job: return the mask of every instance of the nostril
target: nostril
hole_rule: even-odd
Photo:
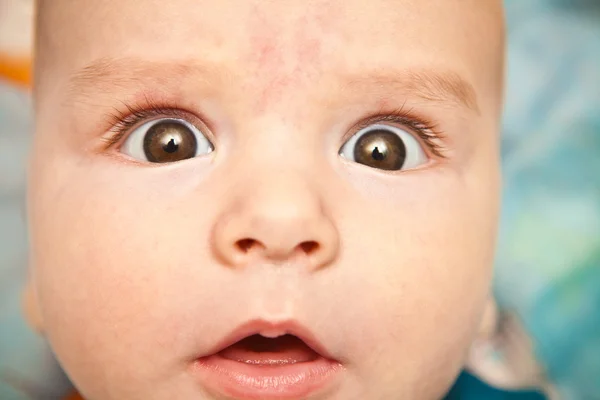
[[[276,246],[264,246],[260,241],[250,238],[245,238],[237,241],[235,245],[241,253],[247,254],[255,251],[259,249],[266,250],[268,249],[270,256],[277,257],[286,257],[290,255],[289,251],[291,248],[287,251]],[[297,245],[296,249],[301,249],[305,254],[310,255],[316,252],[320,248],[320,244],[315,241],[305,241]]]
[[[299,245],[306,254],[311,254],[318,250],[319,246],[319,244],[315,241],[306,241],[304,242],[303,242]]]
[[[257,245],[257,241],[253,239],[249,238],[245,238],[247,239],[242,239],[237,241],[236,245],[242,252],[247,253],[251,248],[256,246]]]

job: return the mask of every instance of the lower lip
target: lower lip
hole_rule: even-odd
[[[319,357],[313,361],[271,366],[267,365],[254,365],[228,359],[217,354],[195,361],[194,369],[207,389],[236,399],[253,400],[281,400],[302,398],[331,387],[342,368],[339,363]]]

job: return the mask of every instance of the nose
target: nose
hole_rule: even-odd
[[[238,267],[248,263],[251,258],[259,257],[274,263],[279,263],[298,258],[312,270],[318,270],[331,263],[337,256],[339,245],[339,234],[330,216],[324,208],[322,199],[317,190],[310,185],[306,179],[290,173],[270,173],[262,179],[247,183],[244,188],[236,190],[236,201],[226,208],[216,221],[213,232],[213,248],[219,258],[230,266]]]

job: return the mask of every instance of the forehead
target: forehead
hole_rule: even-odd
[[[499,0],[372,0],[367,3],[362,0],[288,0],[284,1],[242,0],[201,1],[197,0],[171,0],[167,2],[151,0],[77,0],[41,0],[40,7],[41,49],[45,67],[59,83],[63,78],[102,60],[127,58],[163,63],[173,60],[195,61],[226,73],[249,76],[269,94],[280,92],[283,88],[314,83],[316,78],[342,74],[359,75],[366,70],[375,73],[391,69],[408,70],[426,67],[456,73],[478,90],[495,84],[501,69],[499,54],[502,47],[501,26],[501,5]]]

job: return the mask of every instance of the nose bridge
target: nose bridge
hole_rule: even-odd
[[[322,196],[310,179],[309,173],[298,171],[298,168],[288,167],[276,167],[264,166],[261,172],[257,171],[251,186],[246,189],[250,193],[246,193],[247,205],[251,210],[251,215],[260,220],[276,220],[280,222],[291,221],[299,222],[313,218],[322,212]]]
[[[215,248],[221,259],[234,267],[247,263],[256,256],[272,261],[279,262],[300,257],[313,269],[329,264],[337,253],[339,239],[335,225],[325,209],[323,196],[311,176],[310,171],[289,164],[274,166],[267,163],[256,163],[244,173],[244,183],[235,187],[235,203],[227,208],[217,221],[214,234]]]

